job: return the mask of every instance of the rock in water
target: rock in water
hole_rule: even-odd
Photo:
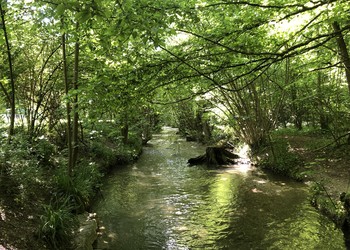
[[[75,246],[76,246],[75,250],[93,250],[93,246],[92,246],[94,242],[97,238],[97,222],[93,215],[94,214],[83,213],[79,218],[79,223],[80,225],[75,238]]]

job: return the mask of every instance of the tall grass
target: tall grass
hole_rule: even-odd
[[[39,237],[45,241],[51,249],[71,249],[72,232],[77,227],[77,222],[74,216],[71,212],[73,208],[70,204],[68,197],[66,200],[57,199],[53,201],[48,205],[44,206],[43,213],[40,217],[41,222],[39,230]]]

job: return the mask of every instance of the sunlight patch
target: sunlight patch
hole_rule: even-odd
[[[253,188],[251,191],[254,193],[263,193],[263,191],[256,188]]]
[[[6,219],[6,217],[5,210],[0,207],[0,216],[1,220],[5,221]],[[1,247],[0,249],[1,250]]]
[[[267,182],[267,180],[253,180],[256,182],[260,184],[266,184]]]
[[[6,248],[2,245],[0,245],[0,250],[16,250],[18,249],[10,245],[7,245]]]
[[[248,160],[249,156],[250,148],[248,145],[244,145],[244,147],[243,145],[241,149],[240,149],[238,154],[243,158],[247,158]]]
[[[252,168],[250,164],[237,164],[239,165],[235,166],[235,169],[239,172],[243,174],[247,174],[248,172],[252,170]]]

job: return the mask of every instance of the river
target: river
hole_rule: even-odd
[[[98,201],[94,208],[100,221],[102,233],[97,243],[97,249],[135,250],[152,249],[274,249],[292,250],[297,249],[345,249],[342,233],[332,223],[310,206],[308,199],[308,188],[305,184],[266,174],[246,164],[239,164],[235,166],[218,169],[209,169],[204,166],[188,167],[187,159],[205,153],[205,147],[191,141],[187,142],[178,136],[175,129],[165,128],[160,134],[156,134],[146,147],[140,159],[135,163],[117,170],[107,177],[103,189],[104,198]]]

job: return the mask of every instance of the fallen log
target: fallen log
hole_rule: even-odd
[[[192,165],[196,165],[205,164],[209,166],[226,165],[235,163],[235,159],[239,158],[239,156],[231,152],[225,148],[224,147],[216,146],[206,147],[206,153],[197,157],[188,159],[188,164]]]

